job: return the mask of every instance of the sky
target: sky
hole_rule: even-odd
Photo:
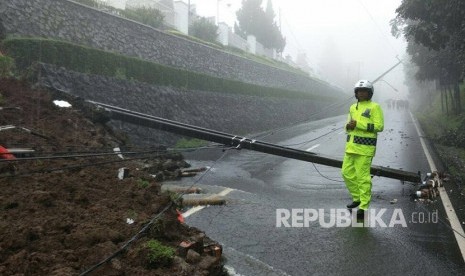
[[[302,52],[306,54],[308,62],[320,78],[339,86],[345,90],[350,90],[359,79],[373,80],[397,63],[396,57],[405,58],[406,43],[403,38],[397,39],[391,35],[389,21],[395,17],[395,9],[400,5],[402,0],[272,0],[277,22],[281,22],[281,29],[287,43],[284,52],[284,56],[289,55],[295,59],[298,54]],[[236,17],[235,12],[241,8],[241,0],[191,0],[191,4],[196,4],[198,15],[207,17],[219,15],[221,21],[233,26]],[[380,99],[395,98],[405,99],[407,94],[402,66],[401,64],[375,84],[375,93]],[[264,8],[268,0],[263,0]]]

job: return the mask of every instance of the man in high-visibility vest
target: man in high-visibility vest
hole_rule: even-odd
[[[379,104],[371,101],[374,91],[372,83],[366,80],[360,80],[355,85],[354,91],[357,102],[353,104],[350,108],[347,125],[346,123],[347,139],[342,168],[342,175],[348,189],[352,197],[352,203],[348,204],[347,208],[352,209],[358,207],[357,215],[357,219],[364,219],[364,212],[368,209],[371,199],[371,192],[372,184],[370,170],[373,158],[376,151],[377,133],[383,131],[384,127],[384,119],[383,112]]]

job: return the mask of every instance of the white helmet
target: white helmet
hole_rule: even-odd
[[[366,80],[359,80],[355,85],[354,89],[354,93],[355,93],[360,89],[365,89],[369,91],[369,98],[371,99],[373,95],[374,89],[373,85],[370,81]]]

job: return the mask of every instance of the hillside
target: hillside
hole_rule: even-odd
[[[221,275],[222,267],[221,259],[205,253],[203,245],[215,244],[199,230],[179,222],[175,204],[171,201],[176,195],[161,193],[161,184],[155,181],[151,174],[163,174],[165,179],[178,177],[181,168],[187,166],[179,153],[169,152],[162,148],[138,149],[129,145],[124,135],[116,133],[98,121],[99,117],[91,117],[74,108],[60,108],[53,104],[53,97],[49,92],[30,89],[29,85],[15,80],[0,79],[0,126],[12,125],[17,127],[0,130],[0,145],[9,148],[31,148],[35,150],[34,157],[29,160],[6,161],[0,158],[0,207],[2,218],[0,222],[0,275],[78,275],[115,253],[115,257],[105,263],[91,274],[110,275]],[[194,241],[200,257],[190,258],[176,251],[181,241]],[[137,152],[131,155],[125,154],[124,160],[111,153],[115,146],[120,146],[122,151]],[[129,168],[129,176],[121,181],[117,176],[121,167]],[[148,240],[156,240],[169,249],[148,244]],[[173,256],[172,261],[164,261],[161,253]],[[140,235],[135,235],[148,224],[147,230]]]
[[[439,92],[432,96],[434,97],[428,99],[427,105],[422,106],[422,108],[418,108],[415,113],[418,118],[425,133],[426,137],[431,143],[441,162],[439,165],[440,169],[443,170],[450,175],[450,183],[448,187],[451,199],[455,206],[463,206],[465,201],[465,116],[461,113],[455,114],[451,110],[447,110],[446,106],[441,100],[441,93]],[[464,208],[459,208],[457,214],[461,221],[465,220]],[[461,90],[461,98],[465,97],[465,89],[462,85]],[[465,103],[462,102],[462,110],[465,110]]]

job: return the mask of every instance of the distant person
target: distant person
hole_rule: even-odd
[[[385,101],[387,104],[388,109],[391,109],[391,100],[389,99]]]
[[[377,133],[383,131],[384,127],[384,119],[383,112],[379,104],[371,101],[374,91],[372,83],[366,80],[360,80],[355,85],[354,91],[357,102],[350,107],[348,121],[345,128],[348,134],[342,168],[342,175],[346,185],[352,197],[352,203],[348,204],[347,208],[352,209],[358,207],[357,215],[357,219],[364,219],[364,212],[368,209],[371,199],[371,194],[372,184],[370,170],[373,158],[376,151]]]

